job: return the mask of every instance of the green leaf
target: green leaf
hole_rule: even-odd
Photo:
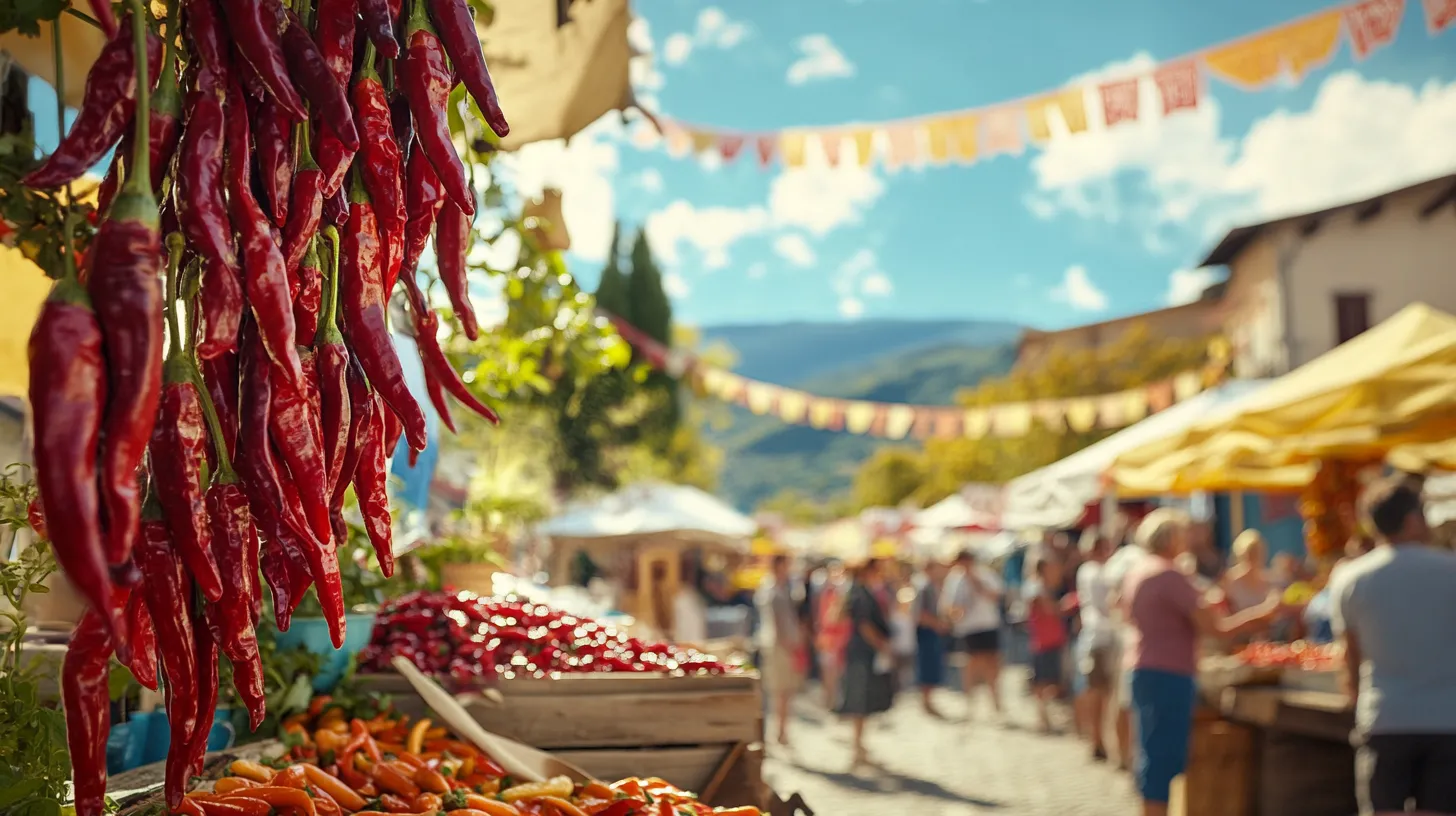
[[[33,583],[28,586],[26,591],[30,593],[39,594],[46,594],[50,592],[50,588],[43,584],[37,583]]]
[[[19,779],[19,781],[0,789],[0,812],[4,812],[8,808],[23,799],[31,795],[42,788],[44,784],[44,780],[37,778]]]

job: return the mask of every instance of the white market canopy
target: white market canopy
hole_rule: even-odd
[[[954,494],[916,513],[912,519],[917,528],[936,530],[968,529],[983,531],[996,531],[1001,529],[1001,508],[1003,491],[1001,487],[993,485],[970,484]]]
[[[757,522],[710,494],[693,487],[654,483],[646,483],[627,486],[608,496],[568,505],[562,513],[538,527],[540,532],[553,538],[591,539],[649,535],[678,532],[702,533],[727,539],[745,539],[757,532]]]
[[[1067,527],[1075,523],[1089,503],[1097,501],[1103,493],[1102,476],[1119,455],[1153,440],[1176,434],[1213,413],[1226,410],[1264,387],[1267,380],[1231,380],[1153,415],[1065,458],[1011,481],[1006,487],[1002,526],[1009,530]]]

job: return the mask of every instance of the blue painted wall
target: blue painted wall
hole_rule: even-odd
[[[1296,500],[1292,497],[1250,493],[1243,493],[1242,497],[1244,526],[1261,532],[1269,543],[1270,555],[1287,552],[1303,560],[1305,553],[1303,538],[1303,523],[1298,514]],[[1232,527],[1234,494],[1219,494],[1214,497],[1215,515],[1215,537],[1221,550],[1228,552],[1237,533]]]

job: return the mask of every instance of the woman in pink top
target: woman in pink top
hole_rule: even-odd
[[[1137,750],[1135,771],[1145,816],[1162,816],[1167,813],[1171,781],[1185,770],[1195,696],[1198,640],[1200,636],[1229,635],[1265,624],[1281,609],[1276,595],[1264,603],[1232,617],[1222,618],[1205,605],[1198,591],[1172,562],[1186,547],[1186,534],[1191,521],[1185,512],[1164,507],[1148,515],[1138,529],[1137,541],[1150,555],[1133,567],[1124,579],[1119,603],[1131,630],[1125,648],[1126,668],[1130,671],[1133,721]]]
[[[1068,636],[1061,608],[1054,592],[1062,582],[1061,564],[1056,553],[1047,553],[1036,560],[1035,567],[1035,578],[1024,590],[1028,604],[1027,625],[1030,643],[1033,689],[1036,701],[1040,728],[1043,733],[1050,733],[1049,703],[1058,696],[1063,677],[1062,656],[1068,641]]]
[[[836,564],[831,567],[830,575],[820,593],[816,618],[819,623],[816,645],[820,663],[820,674],[827,708],[832,711],[838,706],[840,692],[840,681],[844,666],[844,655],[850,636],[852,626],[846,606],[847,583],[844,578],[842,567]]]

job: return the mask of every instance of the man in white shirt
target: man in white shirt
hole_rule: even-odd
[[[798,613],[798,605],[791,573],[792,562],[789,556],[781,554],[773,557],[771,572],[764,578],[754,598],[759,618],[759,643],[762,681],[773,701],[778,743],[788,744],[787,729],[793,697],[797,694],[803,681],[801,664],[804,658],[802,653],[805,637]]]
[[[1336,568],[1330,579],[1333,630],[1345,647],[1346,679],[1355,704],[1358,747],[1356,762],[1357,792],[1363,814],[1405,813],[1411,801],[1419,814],[1456,814],[1456,662],[1456,555],[1432,548],[1419,486],[1399,477],[1370,488],[1364,498],[1366,512],[1380,539],[1376,549]]]
[[[1105,761],[1107,757],[1104,736],[1107,703],[1114,672],[1115,631],[1109,604],[1111,588],[1104,575],[1104,568],[1111,553],[1110,541],[1094,529],[1089,529],[1082,537],[1079,547],[1084,560],[1076,574],[1076,588],[1080,611],[1081,629],[1075,649],[1076,669],[1082,677],[1084,690],[1076,703],[1077,712],[1083,719],[1083,731],[1091,737],[1093,761]]]
[[[978,563],[970,551],[962,551],[955,560],[955,567],[946,580],[942,601],[945,616],[950,622],[952,649],[964,655],[963,673],[963,689],[967,697],[967,716],[969,720],[971,696],[978,685],[986,685],[995,712],[999,718],[1002,712],[998,686],[1001,663],[1000,630],[1002,624],[1000,602],[1005,588],[994,571]]]

